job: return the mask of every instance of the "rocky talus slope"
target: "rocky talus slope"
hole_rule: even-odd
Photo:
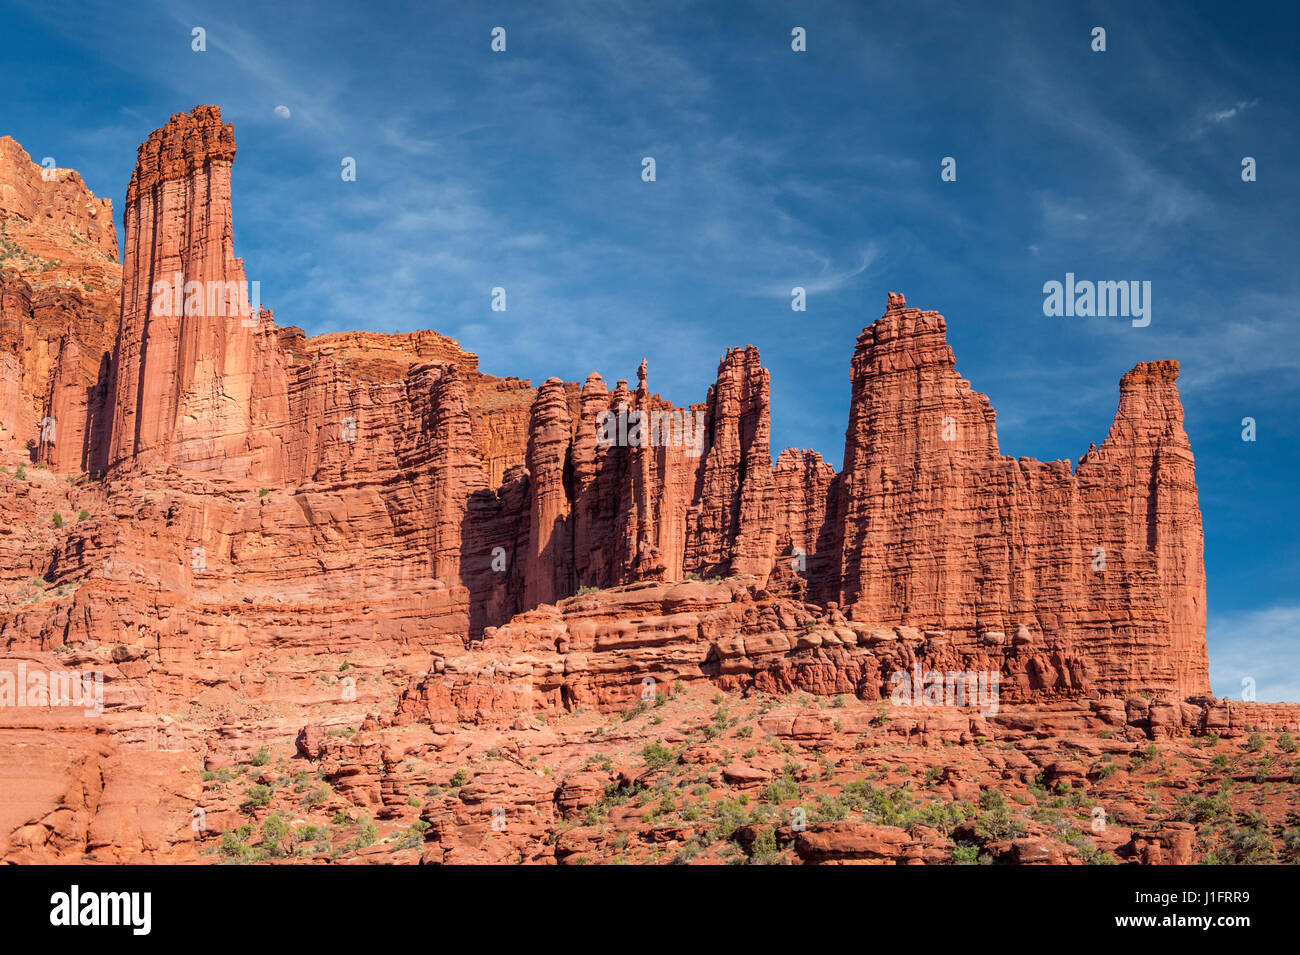
[[[1075,464],[1002,456],[989,401],[956,373],[944,318],[893,295],[853,349],[843,471],[810,450],[771,451],[769,374],[753,346],[728,349],[702,401],[678,408],[650,390],[644,362],[634,381],[531,382],[481,373],[476,356],[437,332],[308,335],[276,324],[236,256],[230,193],[236,139],[215,106],[176,115],[141,146],[125,200],[120,267],[111,210],[70,170],[42,171],[12,140],[0,139],[0,507],[0,856],[10,861],[652,862],[955,863],[1291,861],[1300,856],[1298,706],[1213,700],[1209,692],[1201,522],[1174,361],[1143,362],[1123,377],[1111,432]],[[91,678],[92,696],[71,694],[67,675]]]

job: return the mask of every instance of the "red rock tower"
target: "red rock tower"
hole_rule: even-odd
[[[232,127],[222,123],[219,107],[201,106],[174,116],[140,146],[126,201],[122,307],[111,394],[112,427],[107,454],[109,467],[168,465],[238,477],[273,478],[283,470],[275,430],[287,421],[287,383],[268,312],[254,314],[242,261],[234,256],[230,185],[235,146]]]
[[[1208,694],[1203,541],[1190,446],[1185,431],[1173,360],[1140,364],[1123,377],[1117,418],[1103,447],[1084,456],[1073,474],[1068,461],[1045,462],[1001,456],[990,402],[956,374],[943,316],[909,307],[901,295],[891,293],[886,314],[860,334],[852,363],[852,392],[834,538],[839,542],[839,598],[860,619],[963,632],[974,642],[984,632],[1016,632],[1022,625],[1046,646],[1094,660],[1096,686],[1117,692],[1138,688],[1173,697]]]

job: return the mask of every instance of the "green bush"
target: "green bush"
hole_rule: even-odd
[[[405,849],[412,848],[417,848],[423,844],[425,832],[430,828],[430,823],[422,819],[418,819],[410,826],[399,843],[399,848]]]
[[[800,787],[793,779],[784,776],[776,779],[763,789],[759,797],[760,801],[775,804],[798,798],[800,794]]]
[[[1289,863],[1294,864],[1300,862],[1300,829],[1293,828],[1285,832],[1283,836],[1283,852],[1285,860]]]
[[[976,822],[976,833],[987,841],[995,841],[1020,838],[1025,835],[1026,827],[1024,818],[1013,816],[1007,806],[1003,805],[978,815]]]
[[[647,766],[653,769],[662,768],[675,760],[675,756],[672,750],[662,744],[657,742],[646,745],[641,752]]]
[[[59,512],[54,512],[52,520],[53,526],[57,529],[61,529],[64,525],[64,520]]]
[[[955,846],[953,852],[953,864],[958,865],[978,865],[978,860],[979,850],[978,846],[966,844]]]
[[[262,823],[261,832],[270,854],[274,856],[279,856],[287,854],[291,829],[284,817],[277,812],[273,812]]]
[[[245,810],[262,807],[270,804],[273,793],[270,787],[262,784],[258,784],[249,788],[246,794],[245,799],[241,806]]]
[[[770,827],[766,827],[760,830],[750,848],[750,863],[760,865],[777,863],[779,857],[775,829]]]
[[[1226,861],[1232,864],[1249,865],[1271,864],[1275,861],[1274,850],[1267,821],[1257,812],[1252,812],[1242,826],[1231,828],[1227,834]]]
[[[239,862],[251,861],[255,854],[253,849],[243,841],[237,831],[225,831],[222,836],[218,851],[220,855],[228,859]]]

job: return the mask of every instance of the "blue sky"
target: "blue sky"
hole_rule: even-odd
[[[1003,454],[1074,459],[1109,429],[1121,374],[1141,359],[1178,358],[1205,525],[1214,690],[1238,696],[1243,675],[1255,678],[1260,699],[1300,699],[1300,554],[1295,487],[1300,468],[1298,293],[1297,5],[1291,4],[615,3],[444,4],[424,10],[393,3],[55,4],[9,0],[0,11],[5,46],[0,132],[80,173],[119,213],[138,143],[176,111],[218,103],[240,144],[233,183],[237,251],[281,323],[321,331],[438,329],[479,354],[483,371],[534,379],[631,378],[645,356],[651,388],[678,403],[701,400],[728,345],[757,344],[772,375],[774,447],[814,447],[839,466],[847,413],[849,361],[857,333],[882,313],[887,290],[945,313],[960,372],[993,401]],[[1081,278],[1152,281],[1152,322],[1044,317],[1042,285],[1069,272]],[[809,289],[807,313],[790,312],[793,285]],[[1241,182],[1241,157],[1257,159],[1258,182]],[[507,288],[507,312],[489,310],[492,287]],[[807,29],[807,53],[790,51],[792,27]],[[957,182],[940,182],[942,157],[957,159]],[[657,182],[641,181],[641,158],[656,157]],[[1092,27],[1106,28],[1107,52],[1090,50]],[[492,53],[490,31],[506,28],[507,52]],[[1241,441],[1242,417],[1257,419],[1257,441]],[[339,177],[342,157],[356,158],[357,182]],[[191,50],[192,28],[207,30],[207,52]]]

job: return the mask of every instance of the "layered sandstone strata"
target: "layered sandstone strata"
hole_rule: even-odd
[[[74,857],[192,859],[257,815],[219,774],[235,766],[272,790],[294,769],[325,779],[331,791],[311,807],[283,788],[275,807],[322,824],[361,813],[429,828],[360,850],[340,832],[323,856],[406,861],[575,861],[656,846],[700,847],[703,828],[655,818],[653,807],[609,805],[673,773],[641,762],[648,744],[662,744],[708,779],[711,799],[793,782],[820,793],[828,757],[848,771],[930,778],[942,799],[969,804],[987,787],[1089,786],[1123,821],[1100,843],[1126,861],[1191,860],[1201,851],[1140,783],[1107,782],[1105,758],[1141,760],[1150,744],[1180,764],[1170,790],[1201,786],[1219,737],[1244,753],[1253,732],[1295,733],[1297,707],[1208,699],[1201,524],[1173,362],[1143,363],[1124,376],[1111,433],[1076,465],[1002,456],[989,402],[956,373],[943,318],[890,295],[884,316],[863,331],[852,359],[843,473],[809,449],[771,453],[769,375],[753,346],[727,350],[703,399],[679,408],[651,391],[644,361],[634,382],[499,379],[479,371],[477,357],[437,332],[305,334],[247,306],[228,198],[235,140],[214,106],[174,116],[142,146],[127,198],[125,294],[117,294],[111,216],[66,169],[47,187],[33,163],[4,160],[6,232],[62,260],[10,254],[0,277],[3,472],[0,482],[0,649],[34,668],[74,665],[105,673],[103,715],[17,709],[0,713],[0,778],[25,794],[0,812],[0,857],[29,861]],[[1041,826],[1019,839],[854,821],[777,827],[777,843],[798,862],[944,862],[968,838],[999,862],[1063,862],[1080,857]],[[998,706],[894,705],[899,674],[996,674]],[[1286,782],[1293,769],[1273,763],[1231,768],[1234,781]],[[767,819],[734,825],[722,835],[752,850]],[[621,716],[654,707],[669,719],[621,727]],[[46,468],[17,474],[26,441]],[[274,773],[249,760],[263,746],[279,761]],[[154,287],[180,278],[181,308]],[[207,812],[207,829],[192,829],[194,803]],[[823,701],[770,707],[804,692]],[[746,713],[745,736],[725,709]]]
[[[300,517],[267,528],[256,548],[229,549],[221,542],[241,533],[225,509],[197,495],[186,499],[197,513],[184,546],[206,548],[241,581],[258,576],[260,555],[333,553],[331,568],[356,581],[373,553],[393,553],[398,579],[414,590],[433,582],[452,597],[451,627],[470,639],[516,614],[590,588],[692,577],[752,575],[776,591],[841,606],[850,620],[942,630],[966,652],[994,646],[1020,632],[1087,662],[1099,687],[1180,697],[1207,692],[1200,518],[1173,362],[1141,364],[1122,379],[1119,411],[1106,441],[1072,465],[1002,456],[989,402],[956,373],[943,317],[891,295],[885,315],[862,332],[853,358],[843,474],[838,475],[812,451],[785,451],[772,464],[769,376],[755,347],[729,349],[703,402],[679,408],[650,392],[644,361],[635,388],[592,374],[582,386],[551,379],[535,392],[527,382],[483,376],[473,355],[434,331],[391,336],[352,332],[309,339],[296,329],[276,329],[268,310],[251,311],[242,263],[234,254],[229,188],[235,138],[214,106],[176,115],[142,145],[127,197],[125,275],[116,349],[92,385],[86,379],[98,353],[68,331],[50,375],[46,411],[67,437],[43,455],[54,466],[95,471],[100,458],[119,484],[162,467],[285,491]]]
[[[489,475],[497,478],[522,458],[527,403],[532,393],[527,382],[479,375],[476,357],[461,350],[456,342],[430,331],[398,335],[347,333],[308,339],[295,329],[277,330],[234,252],[229,180],[236,149],[232,130],[215,107],[199,107],[187,114],[177,114],[142,145],[127,196],[122,316],[109,386],[106,467],[137,470],[159,466],[290,485],[336,473],[350,462],[364,467],[395,467],[395,445],[417,436],[405,434],[419,382],[406,376],[423,363],[460,368],[474,408],[488,413],[476,416],[476,444]]]
[[[1107,687],[1139,686],[1183,696],[1208,692],[1202,535],[1192,459],[1176,384],[1178,365],[1173,360],[1140,364],[1121,379],[1118,412],[1105,443],[1084,455],[1073,471],[1068,461],[1043,462],[1001,455],[990,402],[956,373],[941,314],[907,307],[902,295],[891,295],[887,314],[860,335],[852,366],[852,396],[835,530],[839,551],[838,594],[843,606],[872,619],[979,634],[1009,632],[1020,626],[1085,651],[1097,663],[1097,679]]]
[[[94,196],[75,170],[35,164],[24,150],[9,137],[0,137],[0,448],[39,447],[38,456],[65,471],[87,470],[83,455],[87,408],[100,398],[95,391],[116,335],[121,277],[111,201]],[[60,416],[52,420],[47,408],[53,401]]]

